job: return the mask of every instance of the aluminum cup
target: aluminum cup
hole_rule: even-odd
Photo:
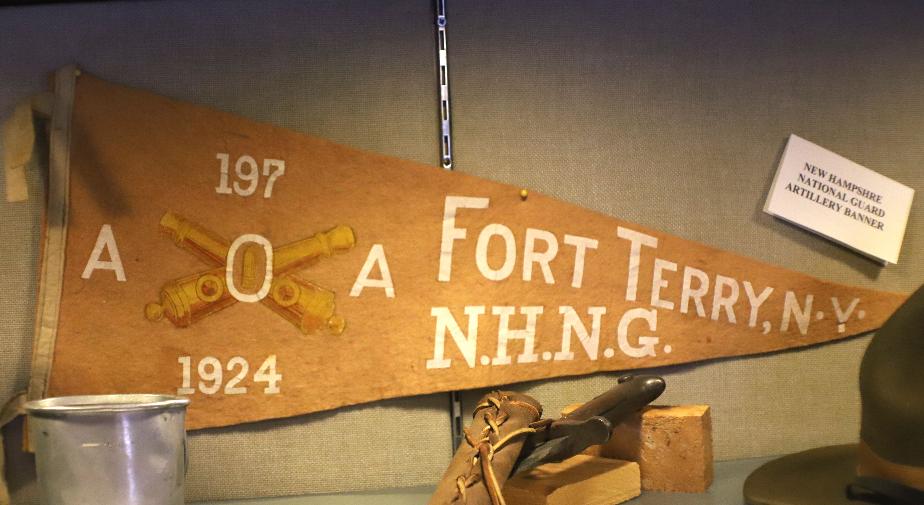
[[[28,416],[30,442],[35,451],[41,504],[49,505],[183,505],[187,464],[186,443],[184,421],[189,399],[164,395],[142,394],[55,397],[28,402],[25,406]]]

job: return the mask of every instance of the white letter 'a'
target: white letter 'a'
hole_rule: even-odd
[[[89,259],[81,276],[84,279],[89,279],[95,270],[110,270],[114,271],[117,281],[121,282],[125,282],[126,278],[117,245],[110,224],[104,224],[101,228],[97,239]],[[104,248],[108,250],[109,261],[104,261],[100,260]]]
[[[350,297],[356,297],[360,295],[364,288],[383,288],[387,298],[394,298],[395,294],[394,286],[382,244],[374,244],[370,251],[364,264],[350,292]],[[372,270],[375,265],[378,265],[382,278],[380,279],[370,279],[369,276]]]

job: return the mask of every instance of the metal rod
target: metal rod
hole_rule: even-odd
[[[462,442],[463,438],[463,433],[464,423],[462,415],[462,408],[461,393],[457,391],[453,391],[449,393],[450,407],[451,434],[452,440],[452,452],[454,453]]]
[[[446,10],[446,0],[435,0],[436,16],[437,80],[439,88],[439,96],[438,111],[440,122],[440,161],[443,168],[451,171],[453,165],[452,152],[448,57],[446,27],[447,23]],[[453,454],[463,440],[463,432],[464,422],[462,416],[463,409],[460,392],[454,391],[449,393],[450,423],[452,450]]]

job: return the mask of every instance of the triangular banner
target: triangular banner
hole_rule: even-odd
[[[77,78],[72,123],[66,253],[53,365],[46,395],[124,392],[166,392],[192,396],[189,428],[212,427],[295,415],[388,398],[598,372],[624,370],[775,351],[833,340],[876,329],[907,296],[834,284],[610,217],[512,186],[371,153],[103,81],[85,74]]]

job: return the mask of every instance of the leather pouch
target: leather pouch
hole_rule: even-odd
[[[533,426],[540,419],[542,412],[540,403],[526,394],[497,391],[484,396],[474,410],[472,423],[465,431],[465,439],[455,454],[429,502],[432,505],[500,505],[504,503],[501,490],[521,452],[526,436],[538,430]]]

